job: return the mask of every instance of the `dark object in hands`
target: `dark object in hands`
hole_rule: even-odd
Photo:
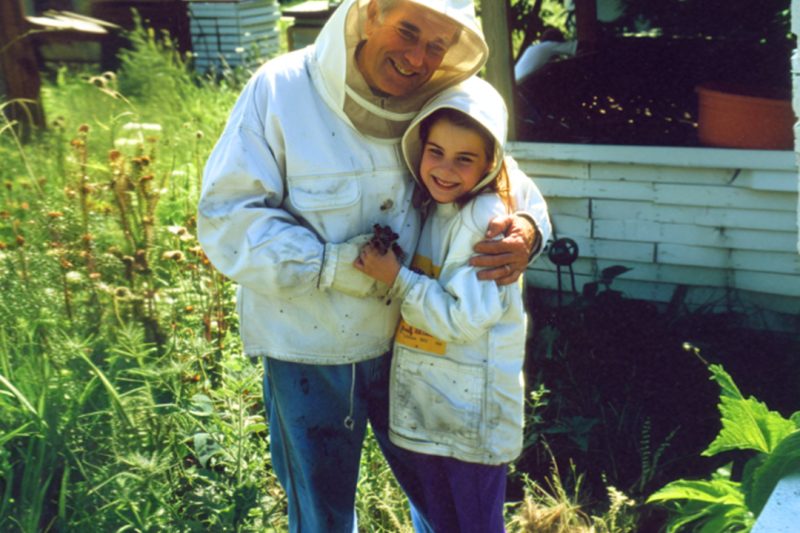
[[[396,242],[399,236],[388,226],[383,226],[380,224],[374,224],[373,229],[374,234],[369,243],[383,255],[391,248],[401,263],[405,257],[405,253],[397,242]]]

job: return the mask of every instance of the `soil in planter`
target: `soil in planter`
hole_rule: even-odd
[[[710,81],[791,88],[790,48],[777,50],[720,40],[649,38],[611,38],[597,45],[594,51],[548,64],[517,87],[515,99],[518,137],[522,141],[635,145],[700,146],[697,133],[698,107],[695,86]]]

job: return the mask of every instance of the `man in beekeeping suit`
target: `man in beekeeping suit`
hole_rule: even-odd
[[[399,315],[399,304],[383,297],[388,289],[351,266],[376,223],[390,227],[399,235],[398,244],[409,253],[416,248],[421,216],[412,204],[413,181],[403,163],[398,140],[422,104],[443,89],[477,74],[489,52],[476,22],[473,0],[345,0],[336,10],[312,46],[277,57],[261,67],[244,88],[206,165],[198,214],[198,236],[214,267],[238,283],[237,307],[245,354],[262,358],[265,367],[264,394],[269,423],[272,465],[287,494],[290,530],[308,532],[348,532],[356,530],[354,505],[360,455],[368,419],[391,468],[416,508],[415,526],[425,530],[425,507],[412,474],[403,469],[403,453],[387,440],[387,386],[390,350]],[[528,211],[522,202],[521,213],[493,220],[486,241],[476,245],[475,265],[485,267],[480,277],[500,283],[515,283],[550,232],[546,213]],[[505,233],[503,240],[490,238]]]

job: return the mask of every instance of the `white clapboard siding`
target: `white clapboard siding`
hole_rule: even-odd
[[[591,200],[584,198],[570,198],[548,197],[547,204],[550,212],[556,212],[562,215],[568,215],[587,218],[591,215]]]
[[[690,184],[658,184],[654,186],[657,203],[673,205],[691,205],[740,209],[791,210],[796,209],[797,203],[796,193],[788,193],[749,190],[738,187],[715,187]]]
[[[734,271],[735,281],[734,287],[760,293],[779,294],[793,297],[800,298],[800,282],[797,275],[792,275],[763,272],[739,271]]]
[[[280,16],[279,5],[273,0],[218,0],[200,1],[189,1],[190,28],[196,69],[200,71],[216,68],[234,67],[265,59],[276,54],[279,50],[280,37],[278,27]]]
[[[619,219],[638,220],[663,223],[682,223],[703,226],[784,231],[792,231],[795,221],[795,210],[780,211],[776,210],[735,209],[699,206],[665,205],[637,202],[600,199],[591,200],[591,216],[596,219]],[[554,210],[559,209],[559,203],[548,201],[548,205],[552,205]]]
[[[560,162],[556,163],[544,161],[536,161],[522,160],[518,162],[522,170],[528,175],[535,176],[562,178],[589,179],[589,165],[584,163],[580,163]]]
[[[726,271],[721,269],[679,265],[667,265],[629,261],[624,262],[604,259],[591,260],[587,259],[580,259],[572,265],[573,271],[576,275],[584,276],[588,279],[595,280],[604,269],[621,264],[631,269],[616,277],[613,283],[614,287],[620,280],[632,280],[646,282],[651,281],[676,285],[680,284],[692,286],[723,286],[731,282],[731,275]],[[540,268],[537,264],[530,269],[534,271],[549,272],[557,282],[557,267]],[[568,274],[568,269],[562,266],[562,283]]]
[[[592,220],[585,216],[576,216],[564,214],[559,214],[557,218],[553,218],[552,222],[553,228],[557,235],[567,235],[571,237],[591,237],[592,233]]]
[[[798,171],[793,152],[694,148],[570,145],[531,143],[510,143],[510,152],[534,181],[547,199],[556,236],[575,239],[581,255],[573,267],[578,292],[586,282],[596,281],[602,269],[617,264],[633,269],[614,280],[612,287],[632,297],[663,303],[669,302],[678,287],[688,287],[682,303],[704,309],[753,305],[768,311],[794,316],[800,313],[800,257],[797,253],[798,233]],[[535,287],[552,290],[558,287],[556,268],[545,255],[529,268],[528,279]],[[562,292],[571,290],[568,270],[562,267]]]
[[[621,181],[667,183],[686,183],[686,168],[649,165],[610,164],[595,165],[591,166],[590,179],[602,181]],[[699,185],[724,185],[730,183],[735,171],[728,169],[695,169],[693,173],[691,183]]]
[[[762,272],[795,275],[800,272],[800,258],[797,254],[776,252],[726,249],[716,249],[701,247],[670,244],[656,244],[656,251],[657,262],[665,264],[685,264],[740,271]]]
[[[654,243],[644,242],[639,242],[619,241],[578,237],[569,235],[577,244],[580,257],[603,259],[609,259],[628,262],[652,262],[654,257],[656,246]]]
[[[780,192],[797,193],[797,183],[792,180],[785,179],[785,171],[768,170],[760,169],[757,170],[749,169],[744,171],[734,180],[733,185],[748,188],[753,190],[776,191]]]
[[[545,196],[552,196],[572,198],[597,198],[643,200],[654,201],[656,197],[655,185],[650,183],[641,183],[568,179],[545,177],[532,174],[538,187]]]

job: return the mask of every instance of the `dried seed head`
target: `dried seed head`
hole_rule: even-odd
[[[90,129],[89,125],[84,123],[78,127],[78,132],[81,133],[88,133]]]
[[[76,284],[82,282],[83,278],[82,273],[75,271],[70,271],[65,274],[65,279],[68,283],[72,284]]]
[[[24,236],[20,235],[16,235],[16,242],[17,246],[22,247],[24,246],[26,241],[25,240]]]
[[[167,227],[168,231],[173,234],[178,236],[186,234],[188,231],[185,227],[181,226],[173,225]]]
[[[121,152],[119,150],[113,149],[109,151],[108,156],[109,160],[113,162],[113,161],[117,161],[121,156]]]
[[[115,289],[113,294],[116,299],[123,300],[127,300],[132,298],[132,294],[130,290],[126,287],[119,287]]]
[[[184,261],[185,257],[182,251],[178,250],[171,250],[165,251],[162,255],[162,260],[170,260],[178,262]]]

